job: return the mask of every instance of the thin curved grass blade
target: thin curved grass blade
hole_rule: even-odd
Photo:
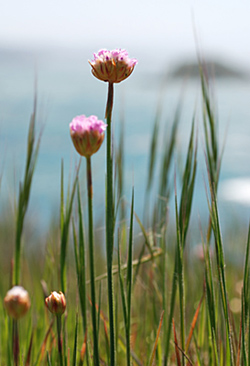
[[[38,364],[43,360],[46,348],[47,341],[52,329],[52,327],[54,323],[54,319],[53,318],[46,333],[41,347],[40,350],[37,360],[35,364],[36,365]]]
[[[76,360],[77,356],[76,358],[77,352],[77,347],[78,331],[78,315],[77,313],[76,318],[75,331],[74,348],[73,355],[72,366],[76,366],[77,365]],[[70,359],[70,357],[68,357],[68,362]]]
[[[28,350],[25,363],[25,366],[30,366],[31,357],[31,353],[33,342],[33,330],[31,336]]]
[[[176,333],[174,319],[172,319],[172,323],[174,336],[175,352],[176,354],[177,366],[181,366],[181,360],[180,353],[179,349],[177,336]]]
[[[83,365],[86,352],[87,346],[87,330],[86,330],[83,344],[82,345],[80,355],[80,359],[79,366],[82,366]]]
[[[153,365],[154,360],[157,347],[157,346],[159,339],[161,329],[163,320],[164,313],[164,309],[161,314],[159,325],[157,332],[157,333],[153,349],[150,360],[148,365],[151,366]]]
[[[187,354],[189,347],[190,343],[192,338],[195,327],[198,317],[202,303],[204,298],[204,294],[203,294],[200,300],[194,316],[192,321],[190,330],[186,344],[185,351]]]

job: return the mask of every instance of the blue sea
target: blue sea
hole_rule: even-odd
[[[33,183],[28,216],[36,229],[47,230],[51,220],[59,218],[61,161],[64,161],[64,172],[65,188],[74,175],[79,158],[74,150],[69,133],[69,124],[74,116],[81,114],[95,115],[104,120],[107,91],[107,84],[97,80],[92,76],[88,61],[93,56],[85,51],[71,52],[53,50],[37,52],[4,49],[0,51],[0,170],[2,181],[0,193],[2,212],[8,203],[13,209],[18,192],[19,181],[23,178],[28,127],[33,107],[34,94],[36,89],[38,99],[37,134],[42,130],[41,145]],[[206,218],[208,213],[205,184],[207,180],[204,152],[204,140],[201,107],[201,93],[199,80],[180,80],[167,78],[163,86],[162,75],[167,72],[168,63],[155,64],[145,56],[141,58],[132,75],[125,82],[115,85],[115,99],[113,116],[114,132],[114,145],[118,146],[121,127],[123,124],[125,144],[125,183],[124,200],[130,201],[132,185],[135,187],[135,210],[141,216],[143,211],[148,167],[149,149],[159,98],[162,97],[161,128],[161,138],[158,145],[158,157],[162,154],[167,142],[163,131],[169,130],[169,135],[178,101],[182,95],[181,116],[178,135],[178,153],[175,158],[175,165],[184,164],[184,158],[188,143],[193,115],[195,115],[199,146],[199,160],[195,199],[193,209],[193,219]],[[232,223],[243,223],[247,228],[250,211],[250,80],[217,79],[213,83],[214,101],[217,112],[220,148],[224,148],[219,189],[219,206],[222,225],[224,230]],[[104,220],[105,172],[105,145],[93,157],[95,219],[102,225]],[[80,176],[83,192],[85,187],[84,164],[83,160]],[[155,173],[155,197],[157,197],[157,188],[158,173],[156,169]],[[174,206],[170,203],[170,212],[174,218]]]

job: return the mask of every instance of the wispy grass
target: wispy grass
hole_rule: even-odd
[[[126,286],[124,286],[123,275],[120,260],[120,247],[118,242],[118,266],[120,286],[123,313],[125,330],[126,338],[126,348],[127,366],[131,365],[131,353],[130,342],[131,320],[131,307],[132,285],[132,270],[133,266],[132,263],[133,241],[133,228],[134,206],[134,192],[133,190],[131,206],[130,225],[128,252],[127,266],[126,267],[127,273],[126,278],[127,276]]]
[[[20,269],[21,259],[21,250],[22,238],[24,222],[28,207],[30,197],[31,189],[35,168],[39,150],[40,142],[40,136],[36,142],[35,135],[35,129],[37,109],[37,101],[35,95],[34,102],[33,112],[31,116],[28,135],[27,144],[27,149],[25,170],[24,177],[23,181],[19,183],[19,194],[17,206],[16,227],[15,250],[15,255],[14,278],[13,283],[17,285],[20,283],[21,267]]]
[[[182,190],[180,204],[178,209],[177,190],[175,194],[176,230],[176,242],[175,263],[172,284],[171,301],[166,334],[166,340],[164,362],[165,366],[168,361],[170,342],[170,336],[172,321],[174,316],[175,302],[177,287],[179,288],[179,304],[181,328],[181,344],[182,350],[185,350],[185,303],[184,270],[183,266],[184,266],[183,254],[186,242],[186,237],[191,215],[191,209],[192,205],[197,164],[197,143],[195,143],[194,130],[194,120],[192,126],[187,155],[185,168],[182,180]],[[184,363],[184,355],[182,358],[182,363]]]
[[[22,283],[31,295],[32,307],[28,315],[19,321],[19,335],[20,357],[14,361],[13,354],[13,324],[2,305],[0,314],[0,364],[11,366],[15,364],[34,365],[83,365],[156,366],[177,365],[230,365],[235,366],[250,365],[250,341],[249,332],[250,294],[249,287],[250,225],[248,231],[245,254],[242,258],[243,268],[226,261],[220,219],[220,213],[217,195],[222,158],[218,130],[218,123],[211,98],[208,80],[202,65],[200,69],[203,120],[204,160],[199,163],[206,167],[209,185],[207,192],[209,223],[200,223],[203,248],[203,258],[195,258],[190,240],[193,228],[192,209],[196,186],[198,144],[196,111],[190,123],[191,127],[182,175],[176,174],[178,156],[177,141],[181,108],[181,103],[177,106],[171,127],[162,126],[160,106],[156,114],[149,151],[148,169],[145,173],[146,186],[144,212],[142,219],[135,211],[136,198],[133,188],[129,215],[122,204],[124,192],[124,162],[126,157],[125,144],[121,136],[116,155],[113,155],[111,142],[112,132],[110,127],[107,144],[108,154],[106,201],[106,256],[104,252],[104,238],[98,234],[92,215],[92,189],[88,191],[89,196],[88,206],[84,207],[79,180],[81,168],[79,164],[73,179],[67,177],[68,187],[65,195],[65,174],[62,162],[61,169],[60,221],[50,233],[50,239],[43,233],[46,250],[34,256],[22,256],[22,246],[23,232],[40,141],[35,132],[36,102],[29,129],[25,174],[20,186],[16,226],[16,243],[14,261],[14,277],[11,270],[7,277],[13,279],[9,285]],[[59,359],[57,348],[56,323],[44,306],[44,297],[55,284],[66,294],[67,309],[61,320],[62,348]],[[167,143],[162,155],[158,149],[163,128]],[[0,291],[3,299],[8,281],[4,275],[0,282]],[[110,125],[113,97],[109,95],[107,118]],[[231,305],[231,299],[236,299],[240,305],[236,311]],[[241,294],[234,286],[242,281]],[[115,166],[117,175],[113,182],[113,166]],[[88,161],[87,174],[89,179],[90,166]],[[84,220],[87,211],[89,222]],[[1,246],[7,244],[0,238]],[[0,258],[0,264],[4,263],[4,258]]]
[[[77,184],[77,178],[78,180],[77,173],[73,183],[72,191],[68,190],[66,204],[64,202],[64,176],[63,161],[61,167],[61,211],[60,209],[61,215],[61,242],[60,261],[60,265],[61,287],[61,291],[65,294],[67,289],[66,280],[66,264],[67,250],[69,234],[71,216],[75,192]]]

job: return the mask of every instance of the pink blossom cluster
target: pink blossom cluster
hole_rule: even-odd
[[[92,72],[94,76],[103,81],[113,83],[118,83],[124,80],[129,77],[138,61],[134,58],[129,59],[127,50],[121,49],[115,49],[111,51],[104,49],[98,51],[98,53],[94,53],[94,61],[89,62],[92,68]]]
[[[70,124],[70,132],[73,143],[78,153],[82,156],[89,157],[98,151],[104,139],[104,132],[107,126],[102,120],[98,120],[97,116],[91,115],[89,118],[84,115],[80,115],[75,117]]]
[[[106,130],[106,126],[107,126],[102,120],[98,120],[97,116],[92,115],[88,117],[84,115],[79,115],[74,118],[70,124],[70,129],[72,133],[74,132],[81,133],[93,131],[97,130],[100,134]]]
[[[124,49],[115,49],[110,51],[105,49],[101,49],[103,50],[99,50],[98,53],[94,53],[94,61],[91,62],[95,62],[99,61],[103,62],[111,60],[114,60],[115,63],[121,62],[125,62],[129,67],[135,66],[136,65],[138,61],[134,58],[130,59],[128,56],[128,52]]]
[[[102,49],[95,53],[94,54],[94,60],[90,61],[89,62],[92,68],[93,75],[100,80],[111,83],[109,84],[118,83],[124,80],[131,75],[138,61],[134,58],[129,58],[127,50],[121,49],[116,49],[112,50]],[[81,115],[75,117],[70,124],[70,132],[73,143],[78,153],[82,156],[88,158],[96,152],[98,151],[104,139],[104,132],[107,126],[104,122],[100,120],[95,116],[86,117],[85,115]]]

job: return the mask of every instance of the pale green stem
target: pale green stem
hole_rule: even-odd
[[[106,157],[107,161],[107,174],[106,207],[106,245],[107,265],[108,287],[109,311],[110,337],[110,366],[115,366],[115,337],[114,314],[114,305],[112,268],[113,258],[114,229],[113,201],[113,167],[112,144],[112,129],[111,124],[113,101],[113,83],[109,83],[108,92],[108,96],[106,109],[107,131],[106,137],[108,142],[106,143],[107,149]]]
[[[87,166],[87,177],[88,199],[88,208],[89,230],[89,250],[90,272],[91,298],[92,304],[92,319],[93,333],[94,355],[94,365],[99,366],[99,358],[98,341],[98,337],[96,317],[96,311],[95,288],[95,273],[94,262],[95,264],[94,255],[94,245],[93,222],[93,217],[92,198],[93,194],[92,179],[91,162],[91,158],[87,156],[86,160]]]

